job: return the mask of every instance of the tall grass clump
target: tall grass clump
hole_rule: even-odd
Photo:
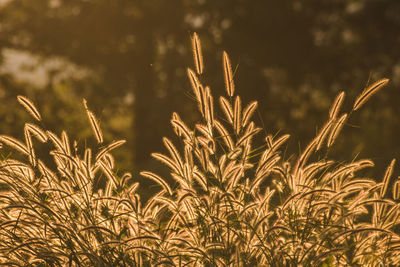
[[[138,184],[133,182],[129,174],[119,175],[110,151],[125,143],[121,140],[105,144],[99,123],[83,101],[97,144],[94,148],[80,147],[76,141],[70,142],[68,135],[63,131],[60,136],[31,122],[24,124],[24,142],[8,136],[0,136],[0,142],[22,154],[0,160],[0,182],[7,185],[8,190],[0,196],[0,263],[4,265],[29,266],[386,266],[396,266],[400,261],[399,217],[400,179],[392,177],[396,161],[392,160],[382,178],[376,179],[361,176],[359,170],[375,166],[371,159],[364,159],[340,162],[330,158],[328,152],[351,114],[357,110],[389,80],[383,79],[366,88],[355,101],[352,110],[346,113],[340,110],[346,94],[342,91],[335,99],[327,116],[328,120],[300,154],[285,158],[281,150],[290,135],[261,137],[262,128],[258,127],[252,118],[257,108],[257,101],[245,104],[235,92],[234,74],[229,55],[224,51],[222,58],[226,95],[215,99],[209,86],[203,84],[204,67],[199,36],[194,34],[192,40],[195,68],[186,70],[202,120],[193,126],[186,125],[177,113],[172,113],[171,126],[180,140],[179,144],[164,137],[163,142],[169,154],[155,153],[151,155],[170,169],[170,177],[162,177],[150,171],[142,171],[141,175],[157,183],[161,190],[143,204],[136,192]],[[35,152],[35,142],[49,143],[52,160],[42,160]],[[40,113],[29,99],[20,96],[18,100],[37,120],[41,120]]]
[[[94,115],[87,107],[84,101],[88,117],[98,144],[96,148],[79,147],[77,141],[71,142],[65,130],[60,136],[33,123],[26,123],[24,129],[25,141],[20,141],[12,137],[1,135],[0,141],[24,156],[26,160],[18,160],[8,157],[2,159],[0,165],[0,182],[6,185],[8,190],[0,195],[0,264],[8,266],[124,266],[140,265],[140,252],[131,250],[131,246],[141,243],[134,238],[142,235],[140,231],[145,231],[146,225],[139,223],[145,213],[141,209],[140,197],[135,193],[138,183],[130,183],[131,174],[127,173],[120,176],[114,171],[114,160],[110,152],[123,144],[124,140],[115,141],[104,145],[100,127]],[[52,146],[49,150],[52,160],[42,161],[35,153],[35,142],[47,143]],[[37,121],[41,119],[40,114],[31,101],[19,95],[18,100]],[[96,185],[105,180],[103,188]]]

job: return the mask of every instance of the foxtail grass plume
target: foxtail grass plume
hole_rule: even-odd
[[[223,54],[223,66],[225,81],[225,85],[228,96],[231,97],[234,95],[235,86],[234,84],[233,77],[232,68],[228,54],[224,51]]]
[[[357,98],[354,104],[353,109],[355,111],[359,109],[371,96],[384,86],[389,82],[389,79],[381,79],[365,89]]]
[[[336,118],[342,104],[345,96],[345,92],[340,92],[342,93],[338,94],[334,101],[334,102],[329,112],[329,117],[330,119],[334,119]]]
[[[86,99],[83,99],[83,104],[85,108],[90,123],[92,127],[93,132],[99,144],[103,142],[103,135],[101,129],[97,120],[95,116],[88,108],[87,102]]]
[[[27,98],[23,96],[19,95],[21,96],[17,96],[18,102],[33,116],[36,120],[41,121],[41,116],[39,112],[32,102]]]
[[[193,53],[195,64],[196,70],[198,74],[202,74],[204,66],[203,65],[203,59],[201,45],[200,40],[197,34],[198,33],[194,33],[192,37],[192,41]]]
[[[347,119],[348,115],[347,114],[343,114],[339,119],[334,121],[333,124],[332,129],[330,132],[327,143],[327,147],[331,147],[345,123]]]
[[[385,172],[385,174],[383,179],[383,183],[380,192],[380,196],[382,199],[385,195],[389,184],[389,181],[392,175],[394,170],[394,166],[396,162],[396,159],[393,159],[390,164],[387,168]]]

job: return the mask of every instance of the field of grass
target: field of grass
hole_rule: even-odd
[[[381,177],[363,177],[362,169],[374,167],[374,163],[368,159],[351,159],[347,162],[337,161],[329,156],[330,149],[338,138],[349,117],[366,103],[368,99],[388,83],[387,79],[380,80],[365,88],[354,102],[352,110],[345,112],[340,109],[346,92],[338,94],[327,114],[327,121],[300,154],[288,156],[284,154],[284,145],[290,135],[269,135],[252,120],[258,102],[244,103],[236,93],[233,70],[227,52],[222,55],[223,73],[227,95],[216,98],[202,80],[204,67],[199,37],[194,33],[192,39],[195,68],[187,71],[202,120],[193,126],[186,125],[177,113],[172,114],[171,124],[178,141],[162,138],[169,155],[154,152],[152,156],[170,169],[171,177],[162,177],[150,171],[142,171],[141,175],[159,184],[160,191],[144,203],[136,191],[139,185],[129,173],[120,173],[111,151],[124,144],[124,140],[104,143],[100,125],[84,100],[84,105],[97,145],[92,147],[69,139],[66,132],[58,134],[41,127],[41,114],[29,99],[19,95],[18,100],[37,122],[26,122],[24,129],[25,140],[18,140],[10,136],[0,135],[3,157],[0,162],[0,182],[8,189],[0,194],[0,264],[7,266],[396,266],[400,261],[400,237],[399,233],[400,211],[400,179],[392,177],[395,164],[394,158]],[[46,148],[51,159],[42,155]]]

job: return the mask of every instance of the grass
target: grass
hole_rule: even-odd
[[[70,139],[65,131],[60,136],[39,126],[42,118],[39,111],[29,99],[21,96],[17,99],[38,123],[26,122],[24,129],[25,140],[21,141],[9,136],[0,136],[3,148],[17,151],[0,161],[0,182],[8,188],[0,197],[0,264],[8,266],[380,266],[395,266],[400,260],[399,216],[400,180],[392,178],[396,160],[390,163],[381,180],[360,176],[360,170],[375,166],[371,160],[364,159],[339,162],[329,158],[329,151],[338,137],[348,118],[389,80],[383,79],[366,88],[356,100],[352,110],[346,113],[339,110],[346,94],[342,91],[333,102],[326,123],[301,153],[287,158],[283,157],[282,148],[290,135],[260,137],[261,130],[251,118],[257,107],[257,101],[244,105],[240,97],[235,94],[234,76],[228,54],[224,51],[222,58],[226,95],[215,100],[210,88],[202,84],[204,69],[200,40],[195,33],[192,40],[196,71],[188,69],[188,74],[202,119],[193,127],[187,126],[176,112],[172,116],[171,125],[181,142],[177,145],[167,138],[162,138],[169,155],[153,153],[153,157],[169,167],[174,183],[149,171],[140,173],[159,185],[161,190],[143,204],[136,190],[138,185],[129,173],[118,173],[111,151],[124,144],[124,139],[105,144],[100,126],[84,100],[84,105],[97,145],[93,147],[86,147]],[[48,144],[52,160],[42,159],[35,151],[40,142]]]

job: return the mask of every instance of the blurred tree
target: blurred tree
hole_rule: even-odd
[[[87,97],[111,138],[127,138],[133,153],[124,155],[139,168],[146,168],[150,153],[161,149],[160,137],[166,134],[171,111],[178,110],[189,120],[194,120],[193,105],[185,106],[189,85],[185,77],[185,68],[191,58],[188,38],[192,31],[200,32],[206,58],[206,78],[216,93],[222,93],[223,83],[220,64],[221,50],[227,49],[237,69],[235,75],[240,94],[246,99],[259,99],[261,116],[268,132],[281,131],[298,134],[293,138],[304,146],[319,125],[326,119],[328,108],[338,90],[345,90],[349,96],[345,103],[348,112],[354,98],[368,82],[383,76],[392,78],[392,83],[354,118],[360,128],[346,127],[346,136],[334,153],[338,155],[361,152],[363,156],[375,155],[374,160],[387,162],[398,150],[399,120],[396,116],[400,111],[395,101],[400,83],[399,43],[400,21],[400,2],[396,0],[310,0],[306,1],[240,0],[189,0],[173,1],[151,0],[142,1],[122,0],[12,0],[0,9],[0,48],[27,51],[42,58],[57,57],[89,70],[91,75],[70,81],[53,79],[48,85],[42,101],[38,98],[37,103],[53,100],[54,83],[62,84],[64,89],[73,93],[70,98],[80,106],[80,97]],[[15,84],[16,93],[29,85]],[[130,133],[122,131],[126,125],[133,127]],[[133,123],[120,123],[133,117]],[[2,77],[3,89],[9,86]],[[348,150],[356,144],[361,144],[354,150]],[[62,67],[55,72],[64,72]]]
[[[115,130],[112,138],[127,138],[130,142],[130,148],[135,151],[136,159],[140,164],[153,151],[158,149],[161,129],[167,125],[173,104],[162,104],[161,99],[166,99],[174,91],[165,89],[174,83],[165,82],[162,88],[158,88],[157,77],[174,77],[177,67],[177,55],[179,51],[175,45],[177,39],[187,40],[188,34],[183,28],[181,4],[177,1],[173,6],[165,1],[152,0],[146,1],[112,0],[85,1],[79,0],[50,0],[28,1],[14,0],[1,9],[1,47],[18,51],[28,51],[34,55],[39,55],[44,58],[59,57],[68,61],[89,69],[92,75],[78,81],[72,79],[69,85],[72,100],[81,105],[80,97],[86,97],[104,124],[114,117],[119,108],[125,109],[130,106],[134,109],[131,114],[137,114],[131,134],[126,137],[127,129],[118,129],[118,124],[112,129],[106,125],[106,130]],[[168,61],[168,67],[160,68],[160,58]],[[58,87],[53,81],[49,81],[48,87]],[[51,89],[46,91],[49,95],[54,96]],[[132,142],[132,135],[135,139],[135,143]],[[56,71],[63,72],[63,68]]]

